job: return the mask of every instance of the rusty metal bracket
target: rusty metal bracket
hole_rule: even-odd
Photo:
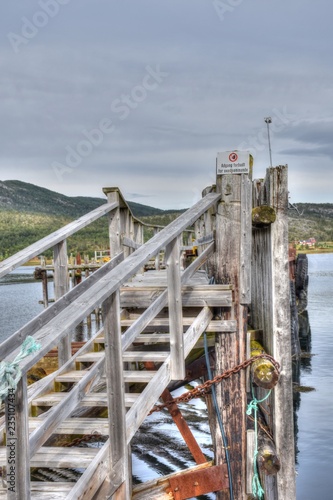
[[[169,483],[170,487],[166,490],[174,500],[183,500],[195,497],[204,494],[228,489],[229,487],[227,468],[226,464],[214,466],[205,469],[188,472],[169,478]]]

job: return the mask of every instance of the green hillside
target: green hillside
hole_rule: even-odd
[[[106,202],[106,198],[74,197],[69,197],[35,185],[15,180],[0,182],[0,259],[6,258],[25,247]],[[333,241],[333,204],[325,203],[321,204],[299,203],[296,210],[289,210],[289,240],[293,242],[314,237],[318,242]],[[68,239],[68,251],[74,253],[78,252],[92,256],[95,250],[108,248],[108,240],[107,217],[102,218]],[[129,201],[128,203],[134,215],[147,223],[165,226],[182,212],[170,210],[166,211]],[[152,236],[152,232],[146,232],[146,236]]]
[[[0,182],[0,260],[6,258],[27,246],[106,202],[106,198],[74,197],[69,197],[35,185],[19,181],[17,180]],[[81,231],[80,231],[68,239],[68,251],[74,253],[78,252],[92,256],[95,250],[108,248],[108,231],[107,218],[103,217]],[[148,219],[151,223],[164,225],[177,216],[177,212],[171,211],[166,211],[133,202],[128,203],[134,215],[143,220]],[[49,251],[50,256],[53,251]]]
[[[289,241],[301,240],[305,240],[311,237],[315,238],[318,242],[333,241],[333,204],[327,203],[320,204],[304,203],[297,203],[297,210],[288,210],[289,222]]]

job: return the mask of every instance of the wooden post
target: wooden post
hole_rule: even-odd
[[[171,362],[170,371],[172,380],[181,380],[185,378],[185,362],[184,353],[183,330],[182,305],[181,288],[180,259],[180,236],[178,236],[167,245],[165,251],[167,271],[168,299],[170,330],[170,352]]]
[[[251,197],[251,184],[249,180],[249,173],[235,174],[220,174],[218,169],[217,182],[217,192],[221,193],[221,201],[218,206],[216,216],[216,271],[215,276],[216,282],[224,284],[231,283],[233,287],[233,298],[234,304],[233,315],[237,322],[236,332],[218,336],[216,343],[216,372],[220,374],[246,360],[247,320],[248,304],[250,300],[250,280],[247,275],[250,271],[251,239],[250,235],[251,224],[246,223],[251,215],[251,207],[248,216],[247,212]],[[245,370],[241,371],[227,379],[216,388],[218,401],[223,420],[228,443],[234,498],[240,500],[247,498],[246,493],[246,383]],[[225,461],[224,445],[217,424],[215,437],[216,449],[216,464],[220,464]],[[217,500],[229,500],[229,492],[217,492]],[[225,319],[230,319],[227,312]]]
[[[121,207],[120,210],[120,220],[121,234],[121,238],[125,237],[130,238],[130,213],[127,207]],[[123,249],[125,258],[129,256],[130,252],[130,248],[125,246]]]
[[[110,250],[110,258],[114,257],[122,252],[121,237],[120,217],[119,198],[119,191],[115,188],[103,188],[103,191],[106,195],[109,203],[118,202],[118,207],[110,213],[109,218],[109,228]]]
[[[41,270],[42,281],[43,299],[44,308],[47,308],[48,306],[48,282],[47,271],[48,270],[45,269]]]
[[[155,270],[160,270],[160,252],[158,252],[155,257]],[[159,229],[155,227],[154,230],[154,237],[157,233],[158,235]]]
[[[30,500],[30,462],[29,439],[28,414],[27,381],[25,374],[19,382],[15,391],[11,389],[5,401],[6,427],[7,468],[6,466],[7,484],[7,500],[19,500],[23,499]]]
[[[108,402],[108,413],[110,444],[110,468],[109,479],[111,487],[118,489],[113,497],[115,499],[130,498],[130,486],[128,470],[128,458],[125,415],[126,417],[125,404],[121,337],[120,314],[120,301],[119,290],[118,290],[102,303],[102,310],[104,326],[106,375]],[[116,466],[120,461],[120,474],[115,474]]]
[[[67,253],[67,241],[66,239],[54,246],[54,288],[55,300],[57,300],[67,293],[69,288],[68,262]],[[71,334],[69,334],[61,341],[58,347],[58,366],[60,367],[66,363],[71,357]],[[74,268],[72,273],[75,273]]]
[[[267,228],[254,227],[253,232],[252,277],[253,278],[252,291],[251,324],[255,328],[263,329],[263,344],[265,348],[281,365],[281,369],[279,381],[265,406],[269,411],[266,416],[267,422],[273,432],[275,444],[282,467],[276,476],[268,476],[264,478],[266,495],[268,500],[274,499],[295,499],[295,470],[293,420],[291,343],[290,330],[290,301],[288,251],[288,222],[287,218],[288,198],[288,189],[287,182],[288,170],[286,166],[267,169],[266,179],[254,181],[254,206],[269,206],[275,214],[275,219]]]
[[[278,499],[296,498],[293,420],[292,371],[290,325],[290,303],[288,248],[288,166],[280,166],[268,169],[269,183],[269,205],[275,209],[276,215],[276,220],[271,226],[272,295],[274,299],[272,306],[272,328],[273,336],[272,355],[281,365],[280,380],[273,392],[274,406],[274,437],[276,446],[281,462],[281,468],[277,476]]]

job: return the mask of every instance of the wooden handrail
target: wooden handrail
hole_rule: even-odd
[[[21,361],[20,366],[22,373],[26,373],[34,364],[54,346],[58,344],[72,329],[98,306],[127,281],[152,257],[169,243],[190,225],[194,223],[203,213],[218,202],[221,194],[210,193],[191,208],[174,221],[125,259],[121,266],[111,270],[74,300],[68,298],[69,292],[63,297],[64,302],[68,301],[68,305],[47,323],[33,333],[35,339],[41,346],[40,350]],[[10,338],[16,348],[7,353],[6,360],[11,362],[19,352],[17,336],[21,335],[19,330]],[[52,307],[57,307],[57,302]],[[26,335],[30,334],[26,331]]]
[[[117,208],[118,204],[116,203],[106,203],[85,215],[61,228],[25,248],[14,255],[6,259],[0,263],[0,278],[4,276],[19,266],[27,262],[34,257],[51,248],[73,234],[96,220],[102,216]]]

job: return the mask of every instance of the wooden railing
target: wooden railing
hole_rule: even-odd
[[[103,371],[104,361],[97,363],[71,393],[71,399],[59,404],[49,412],[42,425],[29,435],[28,428],[28,413],[29,401],[27,389],[27,371],[55,345],[61,350],[60,365],[71,366],[70,336],[74,328],[97,307],[102,306],[105,342],[105,364],[107,384],[110,438],[100,457],[108,451],[110,464],[109,480],[115,485],[122,483],[127,473],[127,443],[147,414],[147,408],[157,399],[155,392],[147,396],[141,412],[132,408],[125,416],[125,405],[118,402],[124,401],[124,385],[122,375],[122,351],[131,344],[138,333],[167,305],[173,312],[170,319],[170,362],[166,373],[162,374],[161,386],[171,379],[183,379],[185,371],[184,357],[188,351],[182,332],[181,285],[203,264],[215,249],[212,241],[195,262],[182,273],[180,267],[180,254],[182,233],[219,202],[220,194],[210,193],[168,226],[157,233],[147,243],[142,244],[142,225],[132,215],[117,189],[106,189],[108,203],[40,241],[1,263],[0,269],[3,275],[48,248],[54,247],[56,276],[57,301],[37,317],[14,334],[0,346],[0,359],[11,364],[19,353],[21,344],[29,334],[41,348],[21,361],[19,365],[22,375],[15,394],[15,418],[17,445],[14,465],[18,471],[16,489],[17,498],[30,498],[30,459],[54,431],[62,420],[67,417],[82,398],[94,378]],[[63,284],[67,276],[66,238],[106,213],[111,214],[109,223],[111,260],[69,292]],[[121,336],[120,321],[120,288],[152,258],[164,248],[167,273],[167,288],[125,333]],[[8,418],[8,398],[6,404],[6,428],[8,432],[12,424]],[[96,464],[86,472],[91,475],[101,463],[96,460]],[[10,450],[7,446],[7,456],[9,460]],[[187,338],[194,338],[190,331]],[[128,248],[123,249],[124,241]],[[162,387],[157,387],[157,393]]]

